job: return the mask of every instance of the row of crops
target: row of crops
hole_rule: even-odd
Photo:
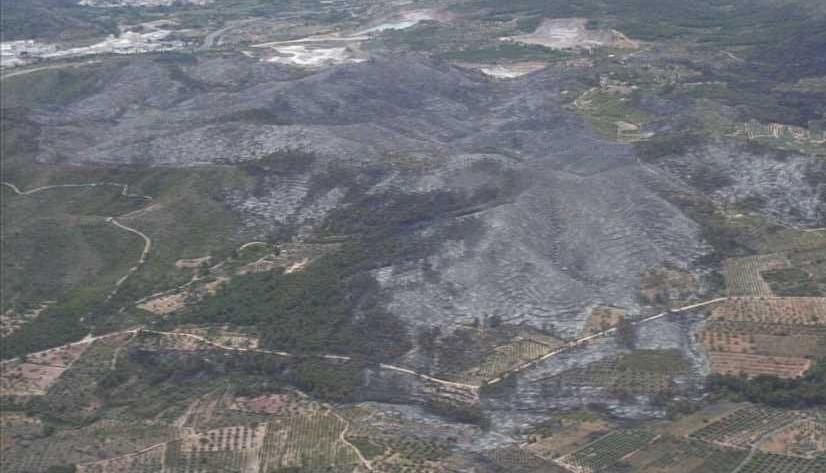
[[[826,457],[822,457],[811,459],[806,458],[773,454],[761,453],[757,453],[740,471],[740,473],[821,473],[826,472]]]
[[[690,435],[694,438],[708,442],[745,447],[750,447],[759,437],[799,418],[797,414],[782,410],[764,407],[750,406],[738,410],[713,423],[702,428]]]
[[[615,431],[573,453],[562,458],[560,462],[571,467],[575,471],[583,473],[595,473],[607,470],[616,464],[625,456],[646,446],[655,438],[655,434],[644,430],[631,429]]]
[[[278,418],[272,421],[262,446],[262,471],[269,471],[281,468],[304,466],[308,467],[338,465],[357,465],[360,461],[354,449],[339,438],[347,425],[331,411],[326,409],[308,409],[305,413]]]

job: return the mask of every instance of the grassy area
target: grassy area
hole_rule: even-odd
[[[631,95],[618,94],[603,90],[592,90],[577,100],[579,112],[588,119],[596,131],[604,137],[612,139],[623,139],[619,132],[618,123],[626,123],[640,127],[648,120],[648,115],[634,106],[634,99]]]
[[[117,188],[97,188],[93,189],[55,189],[28,196],[4,195],[2,207],[3,219],[2,231],[3,243],[2,276],[3,310],[13,306],[31,306],[46,300],[60,300],[69,290],[83,288],[86,292],[106,290],[136,262],[141,252],[142,242],[136,237],[104,221],[106,216],[136,208],[136,202],[120,196]]]

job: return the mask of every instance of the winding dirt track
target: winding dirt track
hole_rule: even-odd
[[[108,186],[113,186],[120,187],[122,190],[121,195],[127,197],[136,197],[151,201],[151,196],[136,194],[131,194],[128,192],[129,186],[127,184],[112,182],[103,182],[76,184],[63,184],[42,186],[22,192],[17,186],[9,182],[3,181],[2,184],[8,187],[18,195],[25,196],[48,190],[56,189],[77,188]]]
[[[3,181],[2,184],[8,187],[16,194],[22,196],[27,196],[44,191],[58,189],[88,188],[92,188],[104,186],[113,186],[121,188],[121,196],[129,198],[140,198],[146,200],[152,200],[152,196],[129,193],[129,184],[110,182],[102,182],[78,184],[63,184],[42,186],[25,191],[21,191],[17,186],[9,182]],[[139,236],[144,240],[145,244],[137,264],[131,267],[126,274],[116,281],[113,291],[107,296],[106,301],[108,301],[117,294],[119,289],[125,281],[145,263],[151,249],[152,241],[146,234],[134,228],[124,225],[117,221],[115,216],[109,216],[105,221],[112,224],[121,229],[135,234]],[[123,215],[128,215],[135,212],[130,212]]]
[[[144,247],[137,264],[131,267],[128,272],[115,283],[115,289],[107,297],[107,301],[116,295],[122,284],[144,264],[148,256],[152,246],[152,240],[147,235],[140,231],[122,224],[113,217],[109,217],[105,220],[117,227],[140,236],[144,241]]]
[[[285,357],[297,356],[288,352],[241,348],[226,346],[197,335],[179,332],[162,332],[139,328],[95,337],[88,337],[80,341],[65,345],[63,347],[92,342],[106,337],[128,333],[137,334],[141,331],[163,335],[187,336],[219,349],[243,352],[253,352]],[[550,358],[587,343],[592,340],[615,333],[616,328],[611,328],[570,342],[561,348],[512,368],[499,376],[484,383],[490,385],[498,383],[508,376],[529,369]],[[107,297],[107,301],[113,297],[124,282],[145,263],[152,246],[152,240],[141,231],[118,222],[115,217],[108,217],[106,221],[124,230],[140,236],[146,243],[137,264],[129,269],[128,273],[118,280],[112,293]],[[129,197],[139,197],[149,200],[153,197],[129,194],[127,184],[105,182],[84,184],[70,184],[43,186],[23,192],[11,182],[1,182],[19,195],[29,195],[47,190],[62,188],[95,187],[105,185],[118,186],[122,188],[121,195]],[[402,367],[382,363],[378,366],[384,369],[417,377],[421,379],[446,386],[477,391],[481,386],[455,382],[437,378]],[[673,314],[691,310],[727,300],[728,296],[689,305],[664,312],[633,322],[635,326]],[[322,354],[318,357],[331,360],[350,361],[352,357],[332,354]],[[264,244],[263,242],[254,241],[242,245],[239,250],[255,245]],[[809,231],[819,231],[824,229],[813,229]],[[43,352],[61,348],[57,347]]]

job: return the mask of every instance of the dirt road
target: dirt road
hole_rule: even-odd
[[[592,340],[606,336],[615,332],[617,328],[612,328],[584,337],[571,341],[565,346],[534,360],[529,361],[523,364],[509,370],[498,377],[486,382],[487,385],[495,384],[500,382],[509,375],[523,371],[532,367],[552,357],[587,343]],[[656,320],[669,315],[688,311],[728,300],[727,296],[689,305],[664,312],[633,322],[634,325],[638,325]]]
[[[54,69],[60,69],[74,67],[81,67],[87,65],[96,64],[102,62],[97,60],[91,60],[79,63],[67,63],[50,65],[27,69],[16,70],[0,76],[0,79],[6,79],[45,70]]]

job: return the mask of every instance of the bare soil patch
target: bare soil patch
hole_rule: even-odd
[[[638,43],[630,39],[623,34],[615,30],[591,30],[587,28],[588,19],[580,18],[565,18],[561,19],[545,19],[533,33],[516,36],[504,39],[527,44],[532,44],[559,49],[573,49],[577,48],[590,49],[597,47],[606,47],[630,49],[635,49],[639,47]]]

